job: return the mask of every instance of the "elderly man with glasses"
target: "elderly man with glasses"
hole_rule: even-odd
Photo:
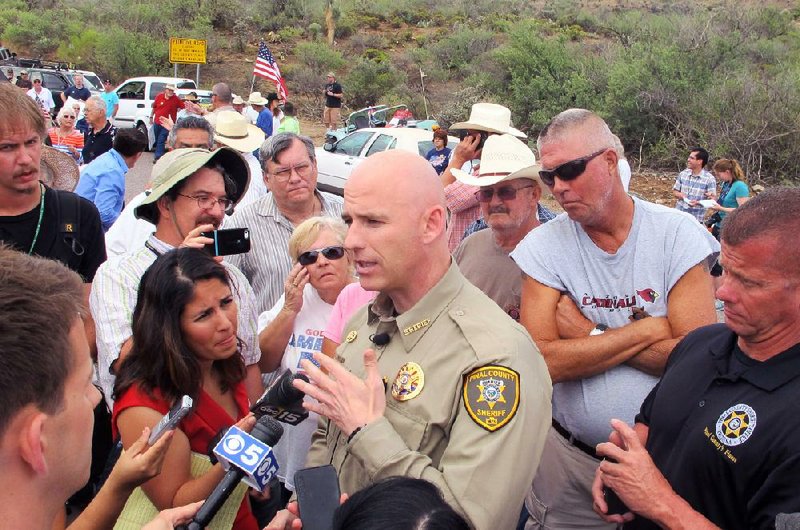
[[[597,115],[584,109],[570,109],[556,116],[542,131],[538,140],[541,167],[538,175],[567,213],[528,234],[510,255],[523,271],[521,321],[542,351],[553,381],[553,427],[549,432],[542,461],[525,505],[531,515],[525,528],[614,528],[593,513],[591,487],[599,461],[594,447],[607,440],[612,417],[632,423],[643,401],[660,377],[670,353],[680,339],[695,328],[716,322],[709,269],[720,249],[715,240],[690,215],[628,196],[619,177],[614,138],[606,123]]]
[[[509,134],[487,137],[483,150],[482,161],[477,177],[457,169],[452,170],[455,178],[466,185],[479,187],[475,195],[489,229],[477,231],[463,240],[453,253],[454,258],[465,277],[499,305],[514,320],[519,321],[521,278],[520,268],[508,255],[530,231],[555,217],[550,211],[539,207],[539,201],[542,196],[543,188],[539,181],[535,155],[523,142]]]
[[[308,218],[320,215],[340,217],[343,203],[340,197],[317,190],[317,169],[314,146],[310,138],[289,133],[280,133],[269,138],[261,147],[259,153],[266,185],[271,192],[260,199],[237,210],[225,224],[225,228],[238,227],[250,228],[252,248],[249,253],[230,257],[230,261],[239,267],[251,283],[258,296],[260,313],[274,306],[283,291],[284,281],[291,269],[292,262],[287,252],[288,241],[295,227]]]

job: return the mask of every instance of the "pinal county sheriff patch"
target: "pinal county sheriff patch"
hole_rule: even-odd
[[[511,421],[519,407],[520,381],[519,374],[514,370],[501,366],[490,365],[475,369],[464,377],[463,390],[463,399],[465,407],[470,416],[478,425],[491,432],[498,430]]]

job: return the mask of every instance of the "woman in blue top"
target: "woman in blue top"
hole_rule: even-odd
[[[712,232],[719,240],[719,232],[724,217],[749,199],[749,189],[742,169],[736,160],[730,159],[719,159],[713,166],[714,175],[723,182],[716,203],[709,207],[719,213],[719,219],[712,227]]]
[[[433,140],[434,148],[429,151],[425,158],[432,164],[438,175],[442,174],[449,164],[451,149],[446,147],[448,142],[448,133],[446,129],[440,128],[433,131]]]

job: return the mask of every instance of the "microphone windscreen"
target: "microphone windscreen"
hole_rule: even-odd
[[[283,434],[284,430],[281,424],[271,416],[265,415],[265,416],[260,417],[250,434],[255,438],[269,446],[272,447],[276,444]]]

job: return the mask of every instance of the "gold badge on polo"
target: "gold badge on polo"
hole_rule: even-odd
[[[491,365],[478,368],[465,376],[463,386],[463,399],[465,407],[471,418],[481,427],[491,432],[496,431],[508,423],[515,415],[519,405],[520,385],[519,375],[515,370],[501,366]]]
[[[353,330],[354,331],[350,331],[346,337],[345,342],[348,343],[352,343],[357,337],[357,331]]]
[[[392,394],[393,398],[399,401],[406,401],[418,396],[424,387],[424,373],[419,364],[413,362],[409,362],[401,366],[392,385]]]

